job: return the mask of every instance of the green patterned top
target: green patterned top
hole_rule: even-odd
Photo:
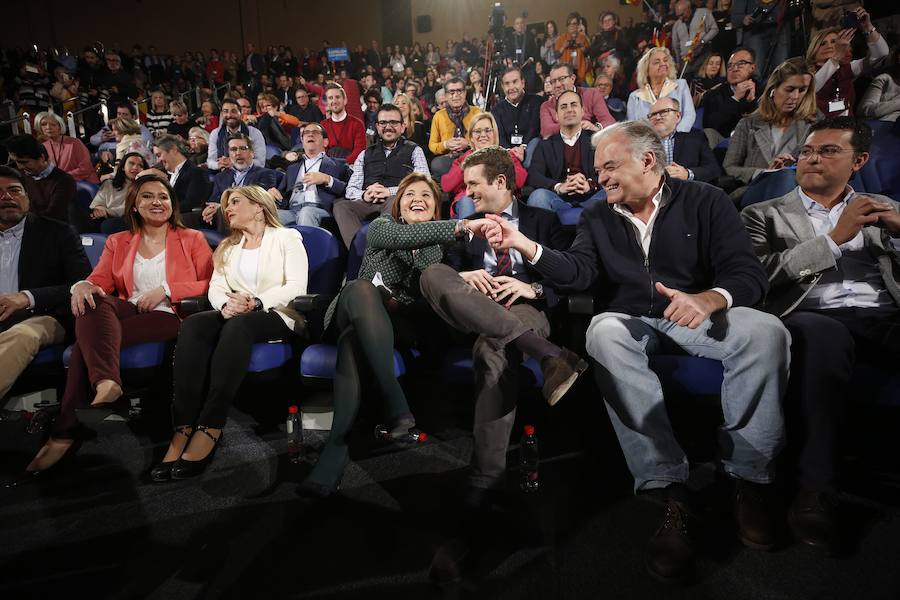
[[[456,220],[433,221],[411,224],[398,223],[389,215],[381,215],[369,224],[367,236],[367,243],[358,278],[372,281],[379,272],[384,286],[390,290],[394,299],[403,304],[410,304],[420,296],[419,279],[421,272],[427,267],[441,262],[443,258],[443,246],[456,241],[455,233],[457,225]],[[339,294],[328,308],[325,318],[325,328],[329,325],[337,303]]]

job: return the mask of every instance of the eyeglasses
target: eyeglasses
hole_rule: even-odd
[[[673,108],[667,108],[663,109],[648,114],[647,118],[652,120],[653,119],[665,117],[667,113],[674,112],[680,112]]]
[[[726,66],[728,70],[739,69],[756,63],[744,60],[740,60],[735,62],[729,62]]]
[[[806,146],[801,149],[798,156],[799,160],[809,160],[814,154],[818,154],[821,158],[828,159],[832,159],[845,152],[852,152],[852,149],[847,149],[837,146],[831,145],[828,145],[817,148],[810,146]]]
[[[16,186],[17,187],[13,187],[2,189],[0,189],[0,199],[6,195],[13,197],[20,197],[25,195],[24,188]]]
[[[491,135],[495,132],[493,128],[483,128],[479,129],[476,129],[471,132],[471,136],[482,136]]]
[[[243,146],[230,146],[229,148],[229,152],[231,153],[246,152],[250,150],[250,147],[246,145],[241,145]]]
[[[395,120],[380,120],[375,124],[381,127],[391,126],[396,127],[401,125],[403,121]]]
[[[465,90],[462,88],[459,88],[455,89],[446,89],[445,91],[446,95],[461,95],[465,93]]]
[[[572,75],[564,75],[566,76],[562,76],[555,78],[546,80],[549,84],[553,85],[564,82],[564,81],[569,78],[574,76]]]

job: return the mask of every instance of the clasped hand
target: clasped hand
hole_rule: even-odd
[[[221,313],[225,319],[229,319],[235,316],[249,312],[253,310],[255,304],[255,300],[250,294],[242,292],[225,292],[229,300],[221,307]]]

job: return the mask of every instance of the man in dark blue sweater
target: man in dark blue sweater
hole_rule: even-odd
[[[597,379],[635,484],[635,491],[665,496],[666,516],[647,547],[646,564],[651,574],[664,581],[681,580],[692,571],[691,514],[686,486],[690,465],[671,428],[659,379],[648,367],[648,356],[674,344],[690,355],[722,360],[725,374],[720,398],[725,420],[719,434],[723,470],[736,481],[735,510],[739,537],[748,547],[772,549],[778,536],[768,502],[775,458],[785,442],[781,400],[787,380],[790,336],[777,318],[751,308],[762,299],[767,290],[767,278],[753,252],[748,235],[725,193],[705,184],[675,179],[665,174],[665,151],[659,138],[645,122],[623,122],[596,133],[595,168],[609,201],[588,207],[581,216],[574,244],[566,253],[542,247],[501,221],[486,237],[493,246],[514,248],[561,292],[591,290],[603,311],[593,317],[586,332],[586,349],[595,362]]]

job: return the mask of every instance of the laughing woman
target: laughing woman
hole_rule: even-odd
[[[299,295],[306,293],[308,274],[307,256],[298,230],[284,228],[279,221],[275,202],[268,192],[256,185],[228,189],[222,194],[220,205],[232,233],[219,245],[213,258],[214,269],[207,298],[215,309],[192,315],[185,320],[175,353],[173,418],[174,434],[162,463],[152,469],[151,478],[158,482],[173,479],[185,479],[201,474],[212,460],[227,418],[227,412],[248,367],[253,344],[288,338],[305,330],[305,320],[292,307],[292,301]]]
[[[326,334],[336,334],[338,348],[334,392],[334,415],[331,433],[314,469],[300,487],[299,494],[326,498],[336,491],[349,458],[347,436],[356,418],[360,404],[360,370],[364,364],[371,369],[383,399],[387,425],[376,428],[376,435],[385,440],[398,443],[414,443],[423,439],[399,382],[394,374],[393,354],[395,346],[410,348],[420,346],[420,335],[435,336],[441,322],[421,297],[418,278],[424,269],[443,260],[443,245],[451,244],[470,229],[479,227],[489,221],[437,221],[440,215],[440,191],[434,181],[425,174],[411,173],[401,180],[391,214],[376,218],[369,226],[367,244],[358,279],[346,284],[325,315]]]

